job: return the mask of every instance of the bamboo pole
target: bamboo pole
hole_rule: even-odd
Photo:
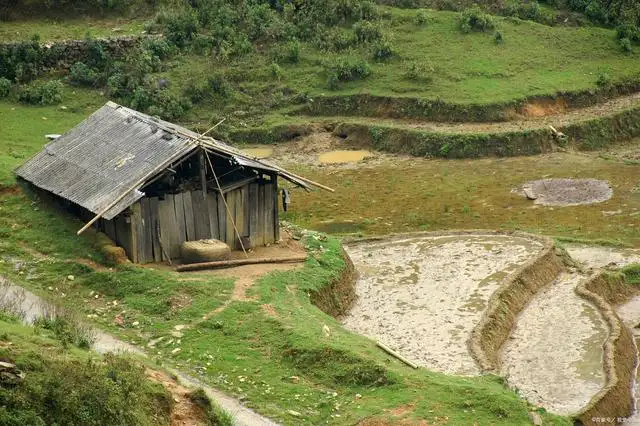
[[[176,267],[176,272],[196,271],[194,270],[211,269],[222,268],[239,266],[253,264],[278,263],[293,263],[302,262],[307,259],[307,255],[299,255],[299,256],[264,258],[244,259],[240,259],[220,261],[215,261],[181,265]]]
[[[233,156],[237,156],[239,155],[251,159],[251,157],[243,155],[218,145],[213,144],[207,141],[203,141],[201,144],[213,150],[216,150]],[[286,171],[286,173],[297,179],[301,180],[309,184],[325,190],[331,192],[335,192],[335,190],[331,188],[309,179],[299,175]],[[276,166],[276,170],[279,172],[283,172],[280,168]]]
[[[205,149],[203,149],[214,177],[217,187],[223,201],[226,211],[233,226],[236,235],[240,243],[242,249],[246,257],[249,258],[247,253],[236,225],[233,216],[230,211],[225,197],[223,193],[212,163],[210,159],[209,154]]]
[[[150,172],[140,179],[125,192],[119,196],[78,231],[77,235],[81,234],[119,202],[123,199],[132,191],[136,189],[152,176],[162,170],[166,167],[167,162],[165,162],[155,168]],[[196,143],[208,133],[215,129],[219,125],[225,120],[223,119],[218,123],[202,134],[196,138],[186,142],[189,143]]]
[[[413,368],[416,369],[418,368],[418,365],[409,360],[395,351],[384,344],[380,342],[376,342],[377,346],[384,350],[384,351],[398,359]]]

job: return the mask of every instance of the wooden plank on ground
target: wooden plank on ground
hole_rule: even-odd
[[[140,200],[141,208],[143,232],[142,237],[144,240],[144,254],[143,252],[141,263],[146,263],[154,261],[153,250],[153,237],[154,229],[152,226],[151,213],[150,198],[145,197]]]
[[[202,191],[192,191],[191,196],[193,209],[195,234],[197,240],[206,239],[210,238],[210,225],[207,213],[207,205],[206,201],[203,197]]]
[[[217,197],[215,192],[213,193],[207,193],[207,211],[208,215],[210,232],[211,238],[220,239],[220,236],[218,220],[218,214]]]
[[[226,241],[226,233],[227,215],[223,198],[225,196],[219,193],[216,193],[217,207],[218,211],[218,215],[219,241]]]
[[[150,225],[150,229],[153,245],[153,257],[155,262],[161,262],[163,257],[160,245],[159,234],[159,221],[158,217],[159,203],[159,197],[154,197],[149,199],[150,203],[150,217],[151,221]]]
[[[194,217],[193,207],[191,193],[186,191],[183,195],[183,200],[185,223],[186,233],[186,237],[187,241],[192,241],[196,240]]]
[[[259,239],[260,235],[259,224],[259,213],[258,208],[259,204],[259,184],[255,183],[251,183],[248,188],[249,198],[249,233],[251,241],[252,246],[256,247],[262,245],[261,241]]]
[[[186,230],[185,216],[184,209],[184,203],[183,199],[184,195],[183,193],[174,194],[174,206],[176,218],[178,240],[180,244],[187,241]]]
[[[273,206],[273,183],[265,184],[264,214],[265,244],[270,244],[274,243],[274,229]]]

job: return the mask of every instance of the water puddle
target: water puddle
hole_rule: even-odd
[[[421,366],[448,374],[475,375],[481,374],[466,345],[470,334],[486,308],[488,300],[514,265],[522,264],[543,247],[540,243],[519,237],[496,235],[458,235],[434,237],[410,237],[399,239],[358,243],[345,247],[360,275],[356,285],[358,300],[343,321],[346,328],[386,344]]]
[[[318,162],[325,164],[332,164],[351,163],[360,161],[372,154],[368,151],[364,150],[338,150],[321,154],[318,158]]]
[[[249,156],[256,158],[262,159],[271,157],[273,154],[273,148],[246,148],[241,150],[243,153]]]
[[[602,389],[605,383],[602,359],[602,346],[608,335],[606,323],[596,308],[576,294],[574,290],[577,284],[586,277],[579,274],[563,273],[552,285],[535,295],[518,317],[516,325],[503,349],[502,360],[502,372],[510,387],[517,389],[519,394],[530,402],[544,407],[550,411],[564,415],[576,412],[585,406],[596,393]]]

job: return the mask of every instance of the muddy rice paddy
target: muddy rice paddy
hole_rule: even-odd
[[[597,308],[577,295],[574,288],[587,277],[577,273],[562,273],[550,286],[535,295],[518,317],[516,325],[503,349],[502,358],[502,372],[511,388],[515,388],[521,396],[531,402],[557,414],[569,414],[577,412],[587,404],[593,396],[603,388],[605,383],[602,356],[602,346],[608,335],[608,329]]]
[[[359,243],[345,247],[359,273],[356,289],[358,300],[343,321],[346,328],[384,343],[421,366],[448,374],[475,375],[481,373],[466,347],[470,333],[481,317],[493,292],[499,287],[501,280],[528,260],[542,248],[542,244],[522,237],[489,234],[485,235],[419,236]]]
[[[600,203],[610,199],[613,195],[613,190],[607,181],[592,179],[577,179],[564,178],[560,179],[546,179],[530,181],[521,186],[518,191],[523,195],[528,197],[534,199],[534,203],[547,206],[571,206]]]

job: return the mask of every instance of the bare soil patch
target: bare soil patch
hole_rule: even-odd
[[[170,393],[174,403],[172,408],[170,422],[170,426],[196,426],[205,424],[205,416],[203,410],[189,398],[190,390],[182,386],[175,380],[163,372],[148,369],[146,372],[147,377],[156,382],[162,384],[165,389]]]
[[[563,273],[548,287],[536,295],[519,315],[516,325],[503,349],[502,360],[502,373],[510,386],[518,390],[519,394],[530,402],[544,407],[548,410],[560,414],[569,414],[574,413],[585,407],[592,397],[604,387],[605,381],[602,359],[602,346],[608,335],[608,330],[605,322],[597,308],[576,294],[575,287],[586,276],[576,273]]]
[[[543,247],[541,243],[516,236],[498,235],[457,235],[432,237],[418,236],[348,245],[346,249],[360,275],[356,285],[357,300],[342,322],[346,328],[382,342],[418,364],[433,370],[451,374],[470,375],[480,374],[480,370],[469,352],[467,343],[475,326],[486,308],[488,301],[503,279]]]
[[[619,267],[623,267],[631,263],[640,263],[640,249],[635,249],[619,248],[613,247],[593,246],[569,244],[564,246],[571,257],[581,263],[590,268],[601,268],[609,265]]]
[[[558,178],[554,179],[546,179],[531,181],[524,184],[515,191],[526,197],[534,197],[534,203],[547,206],[572,206],[599,203],[609,200],[613,195],[613,190],[607,181],[592,179],[583,179]]]

